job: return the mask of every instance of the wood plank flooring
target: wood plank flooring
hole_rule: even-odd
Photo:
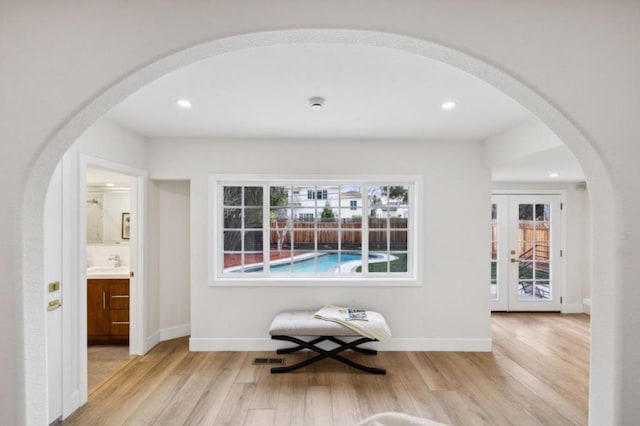
[[[271,352],[189,352],[187,338],[163,342],[145,356],[136,358],[93,392],[88,403],[61,424],[68,425],[323,425],[352,425],[373,414],[388,411],[399,411],[453,425],[586,425],[588,401],[589,317],[585,315],[511,313],[492,315],[493,353],[452,352],[381,352],[376,357],[353,353],[349,355],[360,362],[388,369],[386,376],[369,375],[350,368],[333,360],[327,360],[292,373],[271,375],[269,365],[251,365],[255,357],[284,357],[286,365],[296,362],[311,354],[303,353],[278,356]]]
[[[88,382],[89,394],[96,388],[100,386],[103,382],[114,374],[135,356],[129,354],[129,345],[90,345],[87,350],[88,360]]]

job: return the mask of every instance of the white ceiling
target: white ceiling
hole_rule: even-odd
[[[117,188],[130,188],[133,177],[97,168],[87,168],[86,177],[87,185],[94,187],[105,187],[106,182],[112,184]]]
[[[529,154],[516,159],[506,164],[495,166],[492,170],[492,180],[498,182],[577,182],[585,180],[584,173],[578,162],[570,151],[565,145],[556,147]],[[558,173],[558,177],[550,177],[549,173]]]
[[[530,113],[513,100],[478,78],[440,62],[394,49],[357,45],[321,44],[293,44],[248,49],[220,55],[177,70],[146,86],[113,109],[109,118],[150,137],[308,138],[439,139],[483,139],[530,117]],[[325,107],[320,111],[310,109],[309,97],[320,96],[326,99]],[[178,98],[187,98],[194,104],[190,110],[182,110],[174,104]],[[455,111],[445,111],[440,108],[441,103],[451,98],[459,103]]]
[[[519,104],[489,84],[456,68],[422,56],[394,49],[359,45],[323,44],[291,44],[240,50],[216,56],[177,70],[151,83],[132,95],[107,114],[109,119],[150,138],[215,138],[380,139],[483,140],[533,119],[533,115]],[[557,154],[553,164],[547,165],[544,157],[493,167],[494,180],[538,181],[549,172],[550,168],[575,171],[580,168],[573,156]],[[309,98],[319,96],[326,98],[325,107],[320,110],[310,109]],[[442,110],[440,106],[445,100],[456,100],[457,108],[452,111]],[[185,110],[178,107],[176,101],[183,98],[192,102],[193,108]],[[584,180],[578,172],[574,180]]]

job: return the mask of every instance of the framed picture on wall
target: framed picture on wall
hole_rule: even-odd
[[[128,212],[123,212],[122,214],[121,231],[121,238],[124,240],[129,240],[130,238],[130,213]]]

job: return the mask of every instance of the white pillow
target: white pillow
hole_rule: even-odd
[[[386,413],[381,413],[371,416],[357,424],[356,426],[409,426],[413,425],[418,426],[447,426],[447,425],[424,418],[415,417],[407,414],[394,412],[390,412]]]

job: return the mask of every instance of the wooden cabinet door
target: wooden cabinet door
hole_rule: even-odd
[[[87,331],[88,335],[108,335],[110,332],[110,327],[109,284],[108,280],[97,279],[88,280],[87,291]]]

